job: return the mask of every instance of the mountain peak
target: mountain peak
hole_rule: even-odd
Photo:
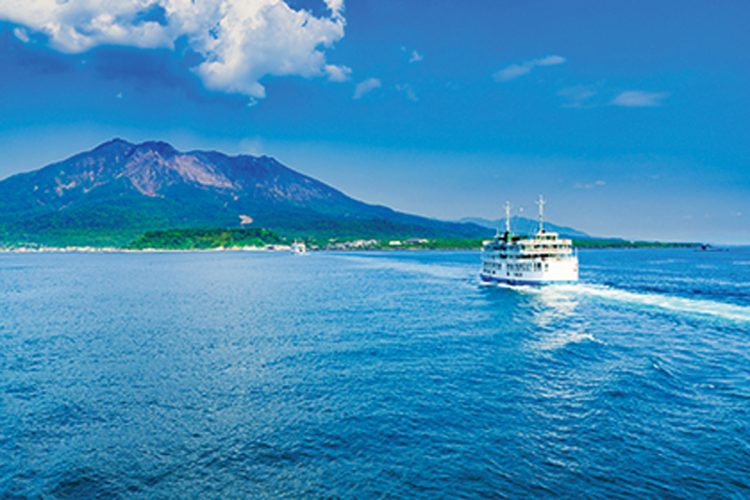
[[[117,149],[124,148],[131,148],[135,147],[135,145],[119,137],[116,137],[112,139],[101,144],[94,148],[94,151],[99,151],[104,149],[119,148]]]
[[[99,152],[106,151],[127,151],[138,150],[142,152],[147,151],[155,152],[163,156],[172,156],[179,153],[172,145],[164,141],[154,140],[147,141],[137,144],[132,143],[119,137],[116,137],[99,145],[92,150]]]
[[[147,141],[137,145],[136,148],[140,150],[148,150],[156,152],[164,156],[170,156],[179,152],[170,144],[166,142],[162,141]]]
[[[126,243],[145,230],[187,227],[231,227],[250,217],[255,225],[295,234],[316,233],[332,237],[385,235],[389,237],[482,237],[491,235],[492,231],[473,224],[459,224],[429,219],[367,204],[349,197],[332,187],[287,167],[271,156],[229,155],[213,151],[180,152],[165,141],[148,141],[134,144],[120,138],[114,138],[89,151],[81,153],[28,174],[16,176],[0,182],[0,245],[4,239],[45,242],[65,240],[65,234],[83,238],[87,244],[101,241]]]

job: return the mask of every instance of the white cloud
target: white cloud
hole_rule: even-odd
[[[591,182],[579,182],[574,185],[574,189],[593,189],[605,186],[606,182],[603,180],[598,180]]]
[[[412,86],[407,83],[402,84],[395,84],[395,88],[399,93],[403,93],[410,101],[416,102],[419,100]]]
[[[343,66],[335,66],[341,71],[329,70],[324,51],[344,36],[343,0],[323,0],[330,11],[330,16],[317,17],[305,10],[295,10],[282,0],[116,0],[1,0],[0,17],[46,35],[52,48],[67,53],[80,53],[100,45],[118,45],[145,48],[173,48],[177,39],[184,37],[194,51],[204,59],[195,69],[209,89],[240,93],[256,98],[265,97],[265,89],[258,81],[266,75],[314,77],[326,76],[335,81],[347,74]],[[146,15],[157,11],[158,16]]]
[[[352,71],[349,67],[341,65],[326,65],[324,68],[329,80],[335,82],[344,82],[349,80]]]
[[[324,0],[327,6],[331,11],[334,17],[341,17],[344,9],[344,0]]]
[[[30,42],[30,38],[26,30],[20,27],[16,27],[13,31],[15,37],[19,40],[25,44]]]
[[[509,81],[525,75],[531,72],[534,68],[539,67],[551,66],[563,64],[567,61],[564,57],[556,55],[550,55],[544,57],[526,61],[522,63],[510,65],[495,72],[493,76],[496,81]]]
[[[549,66],[562,64],[566,62],[566,60],[564,57],[556,55],[550,55],[535,61],[536,66]]]
[[[627,107],[657,107],[661,105],[663,100],[669,96],[669,93],[663,92],[651,92],[636,90],[622,92],[612,99],[611,104],[613,105]]]
[[[366,94],[382,86],[382,84],[380,80],[376,78],[369,78],[356,85],[353,97],[353,99],[359,99]]]
[[[408,63],[415,63],[423,61],[424,57],[422,53],[421,53],[415,49],[410,50],[406,46],[402,45],[400,48],[402,52],[410,54],[409,55]]]
[[[579,86],[567,87],[560,90],[557,94],[558,96],[563,98],[565,102],[562,105],[562,107],[571,108],[577,108],[588,107],[591,105],[591,101],[596,95],[596,91],[588,86],[581,85]]]

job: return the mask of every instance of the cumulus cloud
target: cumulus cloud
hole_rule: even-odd
[[[352,71],[349,67],[341,65],[326,65],[324,68],[329,80],[335,82],[344,82],[349,80]]]
[[[194,69],[209,89],[246,94],[256,99],[264,97],[266,91],[259,81],[265,75],[315,77],[327,76],[334,81],[344,81],[348,75],[346,67],[327,64],[324,50],[343,38],[345,25],[343,0],[324,0],[329,12],[327,16],[317,17],[305,10],[295,10],[282,0],[115,0],[86,0],[72,1],[50,0],[2,0],[0,4],[0,19],[10,21],[47,36],[52,47],[64,53],[79,53],[101,45],[117,45],[144,48],[174,48],[177,39],[185,39],[192,50],[203,58]]]
[[[548,66],[561,65],[567,61],[564,57],[556,55],[551,55],[540,58],[534,59],[517,64],[510,65],[495,72],[493,76],[495,80],[503,82],[515,79],[530,73],[534,68]]]
[[[376,78],[369,78],[356,85],[353,97],[353,99],[359,99],[368,93],[382,86],[382,84],[380,80]]]
[[[334,17],[341,17],[343,13],[344,7],[344,0],[325,0],[326,5],[331,11]]]
[[[612,99],[611,104],[613,105],[627,107],[657,107],[661,105],[663,100],[669,96],[669,93],[665,92],[651,92],[636,90],[622,92]]]

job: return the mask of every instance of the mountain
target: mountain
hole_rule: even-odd
[[[483,238],[493,234],[487,227],[473,223],[447,222],[398,212],[386,207],[362,203],[321,182],[293,170],[268,156],[230,156],[214,151],[180,152],[165,142],[146,142],[136,145],[118,138],[90,150],[32,172],[15,175],[0,182],[0,243],[32,242],[53,245],[122,245],[131,242],[145,231],[177,228],[218,227],[267,227],[286,235],[348,238],[367,237]]]
[[[514,233],[523,234],[532,234],[537,230],[538,224],[537,220],[517,216],[511,218],[511,228]],[[579,239],[593,239],[593,237],[581,231],[569,227],[556,225],[551,223],[545,222],[544,226],[546,230],[557,232],[563,236],[568,238]],[[469,217],[458,220],[462,223],[470,223],[485,227],[494,230],[499,227],[502,231],[505,225],[505,218],[497,220],[492,220],[476,217]]]

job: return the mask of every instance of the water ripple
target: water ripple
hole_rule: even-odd
[[[311,254],[302,259],[284,254],[207,253],[94,255],[0,255],[0,497],[465,497],[604,496],[745,497],[750,495],[750,356],[748,272],[749,251],[707,252],[679,250],[581,251],[582,285],[555,287],[482,287],[477,284],[477,252],[390,252],[351,254]]]

